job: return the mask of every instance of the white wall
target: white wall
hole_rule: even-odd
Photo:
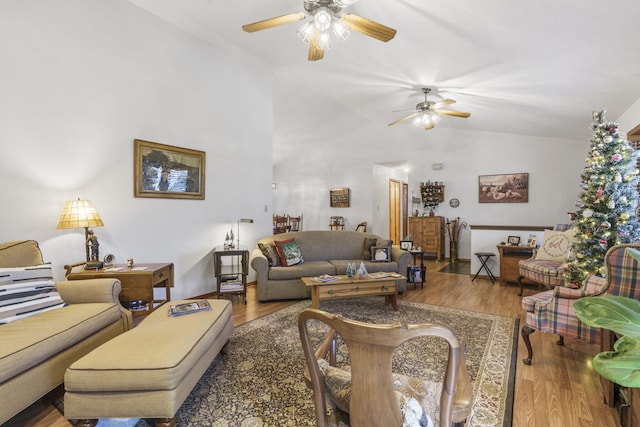
[[[0,58],[0,181],[1,185],[0,240],[34,239],[40,242],[45,260],[53,262],[57,278],[63,278],[62,265],[83,260],[84,230],[55,230],[64,202],[79,197],[93,200],[106,226],[95,229],[102,255],[112,252],[120,262],[131,256],[138,262],[174,262],[176,276],[172,299],[198,295],[215,290],[210,252],[232,226],[236,234],[237,218],[254,218],[255,224],[243,224],[242,241],[253,248],[257,238],[271,231],[272,81],[271,68],[236,49],[229,54],[229,46],[204,43],[123,0],[4,0],[0,5]],[[206,197],[205,201],[133,198],[133,142],[135,138],[206,151]],[[254,107],[249,124],[243,112],[249,97]]]
[[[295,152],[274,166],[274,179],[278,184],[278,190],[274,192],[274,209],[279,212],[304,213],[306,229],[327,229],[327,219],[334,214],[344,215],[353,224],[374,217],[374,226],[371,231],[384,236],[388,235],[384,217],[379,215],[375,201],[381,191],[386,198],[387,186],[372,178],[373,165],[391,161],[406,161],[408,165],[409,197],[412,191],[419,194],[419,183],[427,180],[444,182],[446,202],[438,207],[437,214],[450,218],[458,217],[470,225],[551,225],[568,221],[567,212],[573,210],[578,194],[578,185],[589,145],[589,140],[571,140],[485,132],[455,131],[442,126],[427,132],[410,126],[387,127],[384,123],[376,123],[364,128],[358,128],[315,146],[312,153],[310,147],[300,143],[304,155]],[[530,191],[528,203],[494,204],[478,204],[478,175],[519,172],[529,172]],[[351,187],[352,207],[340,209],[330,208],[328,196],[330,187]],[[461,231],[459,246],[459,258],[471,258],[470,229]],[[447,202],[454,197],[460,199],[460,208],[451,208]],[[432,163],[444,163],[444,169],[438,172],[431,169]]]
[[[640,124],[640,99],[637,99],[618,119],[614,119],[619,123],[620,129],[623,133],[625,135],[630,131]]]

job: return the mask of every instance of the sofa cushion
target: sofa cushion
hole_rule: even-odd
[[[45,264],[36,266],[9,268],[0,268],[0,324],[7,323],[37,314],[37,313],[62,307],[65,303],[55,289],[51,264]]]
[[[300,248],[294,238],[274,242],[276,247],[277,252],[282,266],[290,266],[300,264],[304,262],[304,260]]]
[[[377,241],[377,238],[369,238],[365,237],[364,240],[363,246],[362,259],[367,260],[371,260],[372,256],[371,248],[375,246]]]
[[[0,244],[0,267],[6,268],[15,267],[23,267],[43,264],[42,255],[37,242],[34,240],[27,240],[25,241],[13,241]]]
[[[279,266],[280,262],[278,254],[276,250],[275,244],[271,243],[258,243],[259,248],[263,254],[267,259],[269,266],[273,267],[274,266]]]
[[[111,303],[87,303],[85,304],[72,304],[56,310],[47,311],[15,322],[0,326],[2,333],[2,344],[0,348],[0,383],[9,379],[79,342],[109,325],[120,320],[121,316],[119,305]]]
[[[336,268],[328,261],[309,261],[302,264],[295,265],[290,267],[273,267],[269,268],[268,276],[269,280],[284,280],[299,279],[302,277],[319,276],[324,274],[328,274],[332,275],[336,274]]]

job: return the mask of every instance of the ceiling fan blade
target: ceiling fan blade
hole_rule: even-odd
[[[309,42],[309,47],[308,60],[311,61],[316,61],[324,58],[324,51],[318,47],[317,40],[318,33],[316,32],[311,38]]]
[[[466,112],[462,112],[447,110],[432,110],[438,114],[447,115],[464,118],[466,118],[470,117],[470,113]]]
[[[403,121],[407,120],[416,116],[421,113],[418,111],[403,117],[395,121],[388,124],[388,126],[391,126]]]
[[[397,31],[394,29],[355,14],[349,13],[342,16],[341,20],[345,21],[352,29],[363,34],[377,39],[384,42],[388,42],[389,40],[393,39]]]
[[[248,24],[242,26],[243,31],[250,33],[266,29],[285,24],[292,22],[298,21],[304,19],[305,14],[301,12],[296,13],[292,13]]]
[[[456,102],[455,100],[449,99],[444,99],[444,100],[436,102],[431,107],[431,109],[438,109],[444,106],[452,104]]]
[[[424,129],[427,130],[433,129],[435,126],[436,125],[432,122],[430,121],[424,124]]]

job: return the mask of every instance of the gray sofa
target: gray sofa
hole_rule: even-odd
[[[121,288],[120,280],[112,279],[93,279],[55,282],[55,287],[66,306],[0,325],[0,413],[0,424],[5,422],[62,383],[66,369],[75,361],[103,343],[131,328],[132,324],[131,314],[120,305],[118,298]],[[31,240],[0,243],[0,268],[27,267],[44,264],[37,242]]]
[[[374,234],[351,231],[330,231],[316,230],[286,233],[262,238],[257,243],[271,243],[276,240],[280,241],[292,238],[298,243],[304,262],[300,264],[286,267],[280,266],[270,267],[267,258],[258,246],[251,252],[251,266],[257,273],[256,283],[257,299],[261,302],[272,300],[310,298],[310,290],[299,278],[307,276],[317,276],[325,274],[346,274],[347,263],[354,262],[357,268],[362,260],[369,273],[382,271],[395,272],[405,275],[411,258],[409,253],[396,247],[391,248],[391,262],[374,262],[369,259],[363,260],[363,253],[365,238],[383,240],[383,238]],[[398,281],[398,293],[406,291],[406,278]]]

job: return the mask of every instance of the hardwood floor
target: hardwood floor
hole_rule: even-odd
[[[532,366],[525,366],[521,360],[527,355],[524,343],[519,338],[514,403],[513,427],[571,427],[575,426],[616,427],[616,414],[603,403],[603,395],[598,374],[592,369],[590,360],[599,350],[597,346],[566,338],[564,347],[556,344],[557,336],[537,332],[530,335],[534,353]],[[470,276],[436,272],[445,264],[426,260],[427,270],[426,280],[423,290],[419,286],[414,290],[412,285],[399,299],[519,318],[521,327],[524,322],[521,300],[517,295],[517,284],[510,284],[503,286],[481,277],[472,282]],[[255,297],[255,287],[248,287],[247,304],[234,300],[233,309],[234,324],[239,325],[263,316],[295,302],[280,302],[258,303]],[[34,408],[21,418],[16,426],[59,427],[70,425],[53,406],[44,404]],[[537,289],[525,288],[524,295],[536,294]]]

